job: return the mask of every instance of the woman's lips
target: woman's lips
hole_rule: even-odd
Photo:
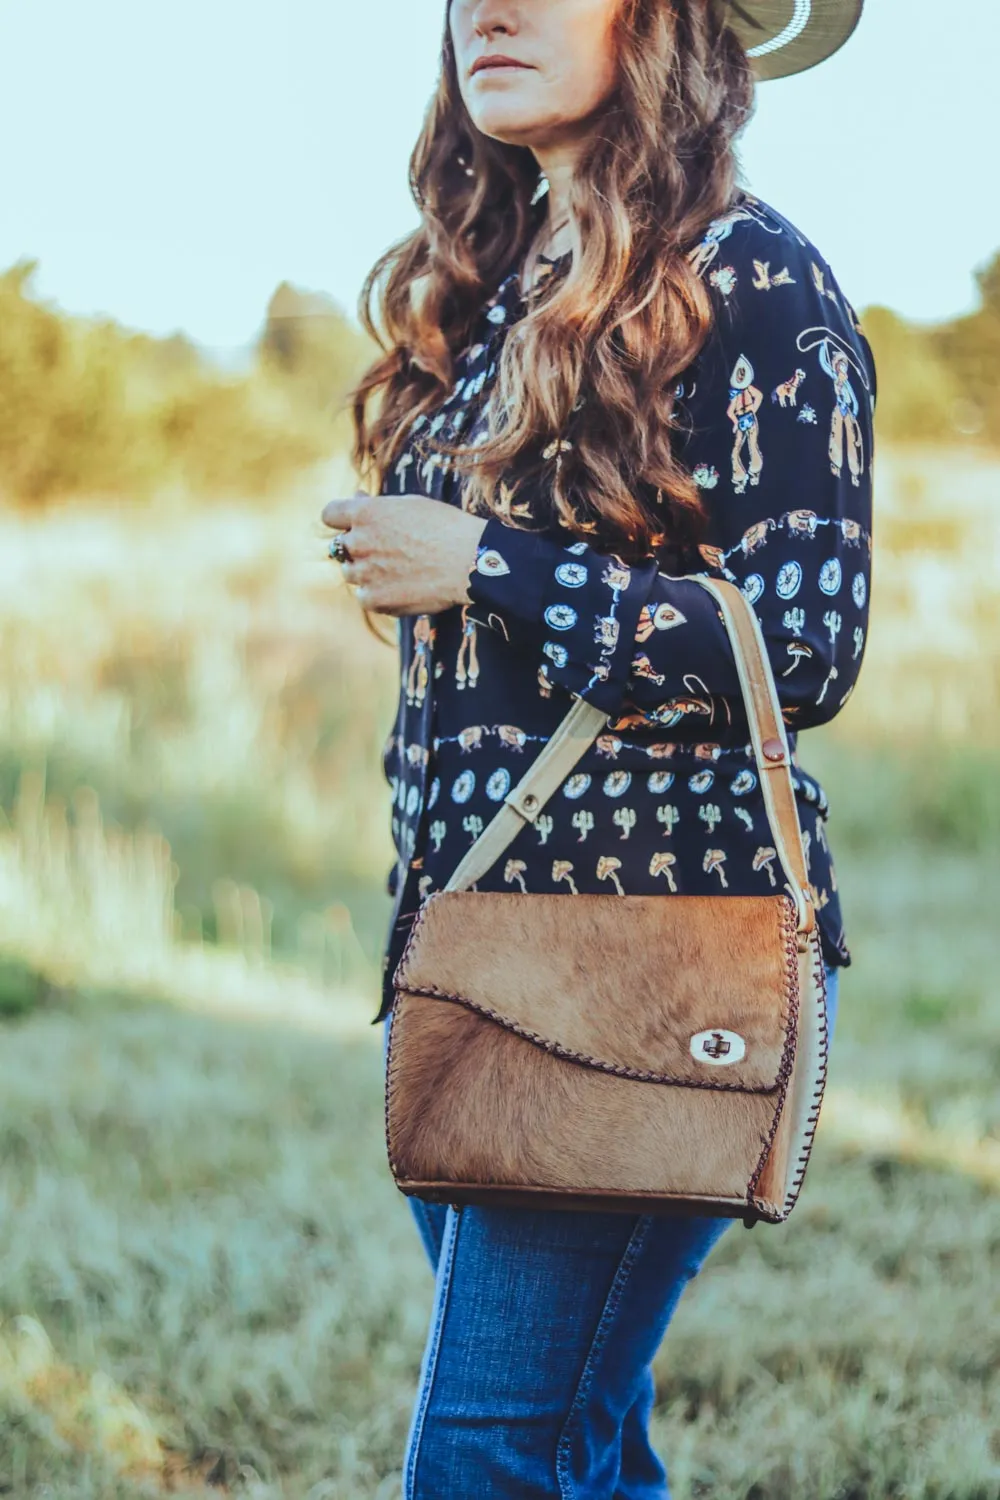
[[[526,68],[528,65],[502,55],[495,55],[476,59],[470,70],[470,76],[486,70],[518,68]]]

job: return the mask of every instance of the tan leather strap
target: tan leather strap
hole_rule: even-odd
[[[778,858],[798,908],[798,928],[800,937],[810,934],[815,926],[815,911],[809,885],[805,854],[791,774],[790,750],[773,673],[757,615],[738,587],[730,583],[697,575],[689,575],[716,599],[732,645],[768,820]]]
[[[575,698],[570,709],[523,777],[504,799],[504,804],[466,853],[443,889],[460,891],[477,881],[495,862],[526,823],[535,821],[549,797],[553,794],[608,722],[608,715],[581,698]]]
[[[757,616],[739,589],[732,584],[693,574],[685,577],[706,589],[717,602],[733,651],[769,824],[779,861],[798,909],[800,938],[806,938],[815,927],[815,913],[807,876],[805,856],[790,769],[790,753],[775,682]],[[504,799],[504,805],[463,857],[444,889],[461,890],[473,885],[496,861],[526,823],[534,823],[545,804],[608,723],[608,715],[578,697],[524,776]]]

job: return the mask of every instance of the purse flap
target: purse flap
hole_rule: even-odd
[[[395,990],[462,1004],[541,1047],[580,1064],[644,1081],[759,1092],[777,1088],[790,1071],[798,1006],[798,964],[795,905],[784,894],[762,897],[527,894],[462,890],[431,893],[419,911],[393,978]]]

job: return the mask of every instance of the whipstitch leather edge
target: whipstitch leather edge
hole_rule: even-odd
[[[827,992],[825,968],[819,942],[814,941],[814,972],[822,1002],[820,1036],[820,1056],[813,1098],[795,1171],[784,1206],[784,1211],[786,1218],[797,1202],[805,1177],[817,1129],[827,1078],[829,1058],[829,1024],[826,1000]]]
[[[798,966],[798,912],[789,898],[784,907],[784,933],[786,956],[786,985],[785,994],[786,1040],[779,1072],[779,1096],[769,1132],[756,1167],[747,1188],[747,1205],[772,1223],[782,1222],[786,1216],[783,1207],[756,1196],[756,1190],[773,1146],[787,1098],[789,1081],[793,1070],[798,1036],[799,1005]]]
[[[387,1157],[392,1177],[398,1182],[403,1179],[393,1152],[391,1130],[391,1112],[395,1089],[393,1050],[393,1040],[399,1013],[398,1001],[391,1007],[386,1053],[384,1108],[384,1127]],[[397,973],[409,954],[414,943],[417,931],[425,919],[427,900],[416,912],[402,955],[397,966]]]

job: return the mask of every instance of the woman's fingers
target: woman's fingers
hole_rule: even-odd
[[[335,499],[328,501],[323,510],[321,518],[324,525],[334,529],[343,530],[357,523],[360,518],[364,504],[371,499],[368,495],[359,493],[350,498]]]

